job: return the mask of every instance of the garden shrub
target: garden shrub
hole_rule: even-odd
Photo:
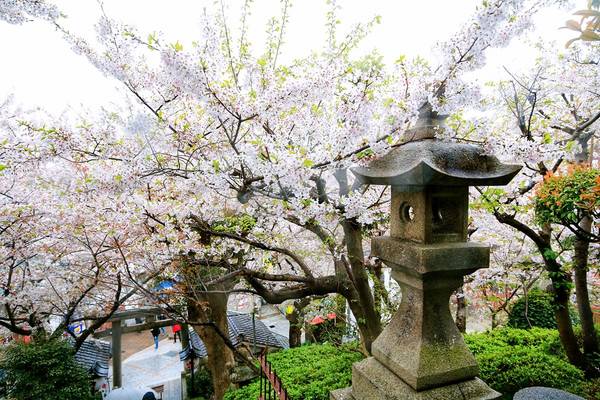
[[[554,311],[554,306],[553,299],[551,294],[538,289],[530,290],[527,297],[523,296],[516,301],[509,312],[508,326],[515,328],[528,329],[531,327],[537,327],[551,329],[557,329]],[[577,325],[579,321],[577,312],[571,308],[570,311],[572,322]]]
[[[92,393],[92,379],[85,369],[79,366],[75,361],[73,347],[64,340],[56,339],[49,340],[38,338],[29,344],[19,343],[13,343],[3,349],[0,361],[0,367],[5,373],[5,382],[10,398],[16,400],[44,399],[63,400],[97,400],[98,395]]]
[[[554,340],[558,340],[559,345],[558,331],[549,329],[537,328],[528,329],[506,328],[500,328],[485,332],[469,334],[465,335],[465,341],[473,354],[487,353],[491,351],[512,346],[538,347],[544,350],[548,349],[550,343],[554,343]]]
[[[546,353],[558,356],[566,360],[567,360],[567,357],[561,342],[557,331],[553,331],[553,335],[544,343],[544,349]],[[574,326],[574,333],[578,343],[579,348],[583,348],[583,335],[582,330],[580,326]],[[595,325],[597,336],[600,342],[600,325]]]
[[[584,393],[583,397],[587,399],[594,400],[600,400],[600,378],[590,379],[584,386]]]
[[[557,331],[543,328],[517,329],[506,327],[483,333],[469,334],[465,336],[465,341],[479,363],[480,371],[480,377],[494,389],[502,393],[505,399],[511,399],[513,393],[523,388],[531,386],[544,386],[556,388],[577,394],[590,393],[589,384],[585,381],[583,372],[569,363],[560,353],[562,349]],[[556,346],[557,342],[560,350]]]
[[[271,354],[268,359],[272,364],[273,368],[281,379],[292,400],[329,400],[329,392],[336,389],[351,386],[351,367],[353,363],[363,358],[356,343],[351,343],[336,347],[329,344],[317,345],[307,345]],[[225,397],[226,400],[245,400],[258,398],[259,392],[259,381],[255,381],[242,388],[228,392]]]
[[[479,354],[476,358],[480,367],[480,378],[495,390],[505,395],[510,395],[523,388],[534,386],[540,386],[551,387],[567,391],[576,394],[582,394],[585,380],[582,371],[560,358],[544,353],[538,348],[528,348],[520,346],[514,346]]]
[[[583,372],[569,363],[564,357],[557,330],[541,328],[518,329],[507,327],[493,330],[488,332],[465,335],[465,342],[476,358],[480,367],[480,377],[494,389],[503,394],[503,399],[511,399],[514,393],[523,388],[533,386],[543,386],[556,388],[593,399],[600,400],[598,393],[600,382],[590,382],[585,380]],[[351,385],[351,364],[361,359],[362,355],[357,351],[357,344],[345,345],[340,348],[327,344],[325,345],[310,345],[284,351],[270,355],[270,360],[276,372],[280,376],[292,399],[321,400],[329,400],[329,391]],[[258,398],[258,382],[254,381],[250,385],[227,393],[225,400],[241,400]]]
[[[210,372],[205,366],[201,364],[194,372],[194,392],[192,392],[192,382],[191,373],[186,376],[186,381],[187,393],[189,397],[193,400],[201,400],[210,399],[214,392],[213,388],[212,379]]]

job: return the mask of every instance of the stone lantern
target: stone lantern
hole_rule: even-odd
[[[353,365],[352,387],[332,392],[333,400],[494,399],[501,396],[476,377],[479,371],[476,361],[468,349],[452,318],[449,307],[449,299],[452,293],[463,284],[463,277],[489,265],[489,246],[467,241],[468,209],[468,187],[473,186],[505,185],[519,172],[520,166],[503,164],[495,157],[486,155],[482,149],[473,145],[446,142],[432,138],[443,122],[428,106],[421,114],[415,129],[409,132],[412,141],[398,147],[364,167],[355,168],[353,172],[363,184],[391,185],[391,236],[373,238],[371,255],[379,258],[391,269],[392,277],[401,285],[402,299],[400,307],[390,323],[372,345],[372,356]]]

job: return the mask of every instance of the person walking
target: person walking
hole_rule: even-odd
[[[181,325],[177,324],[176,324],[172,327],[174,343],[178,342],[177,341],[177,336],[179,336],[179,340],[181,341]]]
[[[155,350],[159,349],[158,348],[159,341],[160,329],[156,327],[151,330],[151,333],[153,337],[155,346]]]

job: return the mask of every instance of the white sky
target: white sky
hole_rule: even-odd
[[[0,100],[14,92],[17,101],[27,106],[39,106],[57,115],[68,107],[78,110],[83,106],[94,107],[113,102],[120,103],[122,96],[117,89],[119,82],[105,77],[82,57],[74,54],[58,32],[47,23],[37,21],[18,26],[0,22]],[[468,17],[481,0],[339,0],[341,24],[339,30],[343,32],[359,21],[365,22],[380,14],[382,20],[365,42],[360,52],[366,52],[376,47],[390,64],[401,54],[431,56],[430,49],[434,42],[455,31]],[[142,32],[162,31],[171,42],[190,43],[198,35],[198,21],[203,9],[216,7],[214,0],[104,0],[104,8],[109,16],[135,26]],[[296,0],[291,9],[286,44],[283,50],[283,61],[320,49],[325,39],[325,0]],[[533,64],[535,54],[524,43],[514,41],[508,48],[489,51],[489,65],[477,74],[484,80],[504,78],[503,65],[517,71]],[[55,4],[68,16],[64,24],[73,32],[88,38],[94,38],[93,26],[100,14],[98,3],[93,0],[55,0]],[[570,11],[553,9],[542,12],[536,19],[536,34],[547,40],[557,40],[559,48],[575,33],[557,29],[569,18]],[[270,17],[279,15],[280,5],[279,0],[254,0],[249,35],[257,50],[264,41],[266,24]],[[242,0],[224,0],[228,8],[227,14],[234,30]],[[576,6],[585,7],[583,0]]]

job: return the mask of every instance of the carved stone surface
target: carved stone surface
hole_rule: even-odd
[[[401,238],[422,243],[447,242],[453,242],[466,241],[467,235],[468,187],[437,187],[429,187],[422,191],[412,192],[405,192],[392,187],[391,214],[390,219],[391,237]]]
[[[370,347],[373,356],[353,365],[352,388],[332,392],[331,398],[335,400],[447,400],[466,399],[479,400],[495,399],[501,396],[477,378],[479,370],[475,359],[468,349],[450,313],[449,297],[463,282],[463,277],[489,264],[489,247],[483,244],[467,243],[468,207],[468,185],[500,185],[508,183],[520,170],[520,166],[502,164],[497,158],[486,154],[482,148],[470,145],[444,142],[432,138],[432,131],[443,126],[443,119],[433,113],[431,107],[424,106],[413,134],[421,140],[404,144],[366,166],[352,170],[362,183],[392,185],[391,214],[391,237],[377,237],[372,240],[371,255],[377,257],[392,270],[392,277],[400,284],[402,291],[401,305],[390,323]]]
[[[415,286],[407,284],[405,280],[398,279],[402,289],[402,302],[397,313],[389,324],[372,345],[372,353],[374,357],[416,390],[422,390],[476,377],[478,373],[477,363],[465,344],[450,314],[448,303],[449,296],[462,282],[462,276],[454,279],[431,276],[422,281]],[[423,285],[429,289],[423,290]]]
[[[362,182],[370,184],[389,185],[400,187],[451,186],[472,186],[505,185],[517,174],[521,167],[517,165],[509,165],[503,164],[495,157],[486,154],[483,148],[469,144],[451,143],[435,139],[425,139],[420,141],[410,142],[395,148],[385,155],[373,161],[366,167],[358,167],[351,170]]]
[[[345,390],[333,392],[331,398],[337,400],[421,400],[457,400],[466,399],[481,400],[496,399],[501,395],[476,378],[428,390],[416,391],[409,385],[405,383],[374,358],[370,357],[353,365],[353,385],[351,391]]]
[[[489,264],[489,245],[471,242],[467,243],[443,243],[427,244],[413,243],[398,239],[387,237],[377,237],[372,239],[371,246],[371,254],[385,261],[395,271],[400,270],[422,274],[445,271],[457,271],[461,276],[471,273],[480,268],[487,268]]]
[[[555,389],[543,387],[532,387],[530,388],[522,389],[516,393],[513,399],[516,400],[584,400],[582,397],[574,395],[570,393]]]

